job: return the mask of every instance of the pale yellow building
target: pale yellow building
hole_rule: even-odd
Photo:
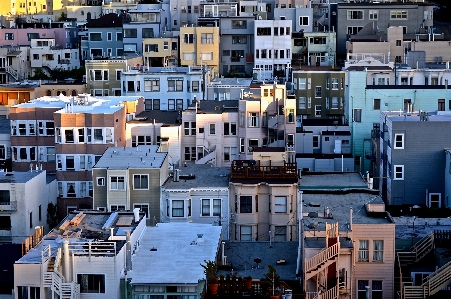
[[[213,70],[209,73],[213,76],[219,72],[219,27],[180,27],[180,60],[182,66],[206,65]]]
[[[46,0],[2,0],[0,7],[0,15],[14,15],[33,14],[48,13],[48,4]]]
[[[173,67],[178,66],[178,38],[172,37],[167,38],[147,38],[143,39],[143,47],[142,51],[143,55],[144,65],[151,67]]]

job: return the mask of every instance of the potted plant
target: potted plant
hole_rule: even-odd
[[[209,291],[213,294],[216,294],[218,290],[218,286],[217,269],[216,264],[215,262],[210,260],[211,261],[204,260],[205,264],[200,264],[204,269],[204,273],[206,276]]]
[[[279,287],[280,276],[278,275],[276,270],[274,266],[270,265],[268,265],[268,271],[265,275],[265,278],[270,281],[271,284],[272,294],[270,297],[272,299],[276,299],[281,297],[274,291]]]
[[[243,278],[244,288],[247,290],[251,289],[252,285],[252,277],[250,276],[246,276]]]

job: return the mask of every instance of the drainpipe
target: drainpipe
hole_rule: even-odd
[[[66,281],[71,281],[70,276],[70,265],[69,246],[69,242],[67,239],[63,242],[63,246],[64,264],[64,274]]]

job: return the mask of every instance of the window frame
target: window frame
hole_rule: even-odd
[[[369,240],[367,239],[363,239],[365,240],[358,240],[358,262],[369,262]]]
[[[133,174],[133,190],[149,190],[149,174]],[[143,177],[145,180],[147,185],[144,189],[141,185]],[[139,176],[140,179],[139,181],[140,185],[141,186],[136,186],[135,181]]]
[[[250,195],[240,195],[239,200],[240,201],[239,204],[240,207],[239,212],[241,214],[248,214],[252,213],[252,205],[253,197]]]
[[[121,175],[111,175],[113,176],[109,176],[109,190],[112,191],[125,191],[126,189],[126,185],[125,176]],[[117,179],[116,180],[117,187],[115,188],[113,188],[113,178]],[[122,181],[123,183],[123,188],[119,188],[119,185]]]
[[[394,149],[404,149],[404,134],[399,133],[395,133],[397,134],[394,134],[393,143]],[[397,137],[401,137],[401,140],[397,140]]]
[[[404,180],[405,173],[404,165],[393,165],[393,180]]]

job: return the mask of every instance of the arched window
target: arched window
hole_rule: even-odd
[[[58,97],[61,93],[61,91],[57,91],[57,95]]]
[[[76,90],[72,90],[71,95],[72,96],[77,96],[77,91]]]
[[[62,91],[61,93],[65,96],[66,96],[66,91]]]
[[[51,90],[46,90],[46,96],[51,96]]]

